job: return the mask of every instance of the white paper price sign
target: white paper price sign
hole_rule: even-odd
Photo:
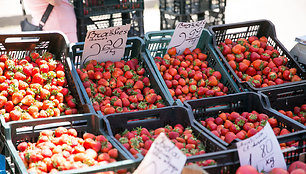
[[[99,62],[104,62],[109,60],[114,62],[116,61],[120,61],[124,54],[128,32],[130,28],[130,24],[126,25],[114,27],[104,29],[92,30],[88,31],[85,39],[84,48],[83,52],[81,65],[90,60],[96,60]]]
[[[149,174],[180,174],[185,164],[187,158],[186,157],[168,138],[164,133],[161,133],[155,140],[152,144],[147,154],[143,160],[134,173],[135,174],[144,174],[142,173]]]
[[[170,42],[168,46],[168,49],[175,47],[178,55],[182,54],[185,49],[188,48],[192,51],[194,49],[195,49],[200,38],[202,31],[204,28],[206,22],[207,21],[204,20],[200,21],[189,23],[180,22],[177,24],[174,32]]]
[[[257,169],[260,173],[261,171],[268,172],[270,171],[274,168],[281,168],[286,169],[286,165],[283,154],[280,148],[280,146],[272,129],[269,123],[267,122],[266,126],[259,132],[253,136],[247,139],[237,143],[238,152],[241,166],[242,165],[251,165]]]

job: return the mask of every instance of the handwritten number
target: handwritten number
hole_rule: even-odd
[[[266,156],[265,148],[265,144],[262,144],[260,147],[262,151],[262,156],[261,154],[262,158]]]
[[[115,49],[120,49],[123,43],[123,38],[118,38],[114,43],[112,40],[108,40],[104,46],[103,45],[102,51],[105,51],[106,54],[109,53],[112,55],[115,55],[116,52]]]
[[[185,34],[187,33],[183,32],[179,34],[179,38],[182,38],[182,42],[174,46],[174,47],[178,47],[182,45],[186,40],[187,35]]]
[[[113,47],[116,48],[120,48],[122,46],[123,42],[123,38],[119,38],[114,42]]]
[[[91,45],[90,48],[93,49],[93,47],[97,46],[96,51],[97,49],[97,53],[90,55],[87,56],[83,62],[87,62],[87,59],[90,57],[99,55],[101,51],[101,47],[99,43],[95,43]]]
[[[266,149],[267,153],[269,153],[273,151],[273,144],[271,140],[272,139],[268,139],[266,142],[266,147],[267,145]]]
[[[249,160],[249,164],[252,165],[252,153],[250,153]]]

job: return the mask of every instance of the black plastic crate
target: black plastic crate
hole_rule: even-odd
[[[189,160],[191,162],[196,162],[205,160],[212,159],[216,161],[216,164],[214,165],[203,167],[204,170],[210,173],[216,173],[231,174],[236,172],[236,171],[240,166],[239,158],[237,149],[230,149],[228,150],[211,153],[204,154],[196,156],[191,156]],[[278,139],[279,143],[284,143],[292,141],[294,141],[298,142],[298,146],[293,147],[286,149],[282,149],[283,154],[286,162],[287,167],[288,166],[294,162],[299,160],[300,155],[306,152],[306,131],[301,131],[297,132],[294,132],[293,135],[284,135],[279,137]]]
[[[152,68],[155,72],[161,83],[165,91],[168,98],[174,102],[174,100],[171,95],[167,86],[157,67],[154,59],[156,56],[163,57],[167,52],[167,48],[171,40],[174,30],[167,30],[163,31],[151,32],[146,33],[145,37],[146,47],[146,53],[151,63]],[[212,36],[207,29],[203,29],[202,33],[198,43],[197,48],[200,48],[203,53],[207,54],[207,58],[208,66],[221,73],[222,77],[220,81],[228,88],[228,93],[236,93],[240,92],[240,90],[223,65],[218,56],[214,50],[211,43],[212,41]]]
[[[81,113],[88,113],[92,112],[87,104],[85,103],[80,89],[71,70],[71,66],[70,61],[67,61],[68,57],[68,45],[67,40],[63,34],[56,32],[29,32],[25,33],[1,34],[0,37],[0,55],[7,54],[15,58],[21,59],[28,55],[34,51],[40,53],[41,56],[42,53],[49,52],[53,54],[57,60],[60,60],[63,64],[65,68],[65,73],[68,84],[67,88],[72,92],[71,93],[76,100],[78,112]],[[4,129],[11,124],[17,122],[23,122],[23,120],[6,122],[3,117],[0,117],[1,125],[1,132],[4,133]],[[52,119],[55,117],[45,118],[46,119]]]
[[[192,129],[195,136],[204,144],[205,148],[205,152],[214,152],[218,151],[225,150],[225,147],[223,146],[215,140],[211,138],[206,134],[201,131],[197,126],[193,124],[192,119],[192,113],[184,107],[178,106],[174,106],[170,107],[167,107],[150,110],[141,111],[133,113],[127,113],[108,115],[100,120],[104,122],[104,127],[107,128],[107,131],[110,136],[114,138],[116,142],[120,144],[120,142],[116,139],[114,137],[115,134],[123,132],[125,129],[130,130],[134,128],[139,127],[147,128],[148,130],[155,129],[166,126],[167,125],[174,126],[177,124],[181,124],[185,129],[188,125]],[[126,149],[124,149],[126,153],[130,154],[130,152]],[[187,157],[187,163],[189,158]]]
[[[125,56],[121,59],[126,61],[132,58],[138,58],[139,63],[145,68],[145,72],[144,76],[145,76],[149,77],[151,85],[151,86],[155,91],[157,94],[161,95],[165,103],[163,103],[167,106],[176,105],[175,101],[169,99],[167,96],[154,71],[152,71],[149,67],[150,62],[149,60],[144,53],[142,53],[143,40],[137,37],[132,37],[127,39],[127,41],[124,55]],[[75,45],[71,46],[71,51],[72,69],[76,75],[76,78],[86,103],[92,106],[92,103],[87,94],[80,78],[77,74],[76,69],[81,67],[80,64],[84,47],[84,42],[79,42],[81,43],[76,43]],[[99,114],[103,115],[100,111]]]
[[[73,128],[77,130],[79,138],[86,132],[91,133],[97,135],[104,135],[113,146],[114,148],[118,149],[118,157],[119,161],[102,166],[88,167],[74,170],[70,170],[59,172],[62,173],[89,173],[105,171],[122,169],[129,168],[135,168],[139,164],[140,160],[137,161],[130,158],[122,149],[123,147],[115,143],[113,139],[107,135],[105,133],[99,126],[99,117],[96,115],[88,114],[84,114],[78,117],[70,116],[63,118],[58,118],[51,120],[38,120],[34,122],[25,121],[24,123],[15,123],[10,125],[10,131],[5,143],[6,143],[9,149],[9,158],[13,163],[14,173],[27,173],[26,168],[19,156],[16,148],[18,144],[24,141],[32,142],[36,142],[39,137],[39,133],[43,130],[53,130],[60,126],[67,128]]]
[[[306,73],[291,55],[289,52],[277,38],[274,25],[270,21],[266,20],[256,20],[252,21],[249,21],[237,23],[227,24],[208,27],[210,31],[213,35],[213,40],[214,48],[227,68],[229,72],[233,77],[237,84],[238,84],[244,89],[257,92],[257,91],[268,90],[274,88],[282,87],[286,87],[291,85],[305,83],[306,81]],[[235,41],[239,38],[244,38],[248,39],[251,36],[256,36],[259,38],[263,36],[267,37],[268,40],[267,45],[273,46],[277,50],[280,52],[280,56],[284,56],[288,58],[288,62],[286,66],[290,68],[297,68],[297,73],[302,79],[301,81],[295,82],[284,83],[284,84],[270,86],[262,88],[256,88],[249,82],[242,82],[234,71],[228,63],[226,59],[218,48],[217,46],[227,38]]]
[[[192,14],[204,12],[205,10],[209,9],[210,3],[212,3],[208,0],[188,0],[190,1],[182,0],[159,0],[159,6],[160,10],[162,10],[178,14]]]
[[[75,8],[75,12],[77,17],[87,17],[100,15],[118,13],[124,13],[129,12],[133,10],[143,10],[144,8],[144,1],[142,0],[73,0],[73,3]]]
[[[175,29],[176,26],[178,22],[191,22],[203,20],[204,20],[205,18],[206,22],[205,28],[206,27],[213,25],[217,25],[224,24],[225,22],[225,16],[224,11],[217,8],[218,9],[211,10],[207,10],[203,12],[194,14],[180,14],[170,13],[166,11],[162,10],[160,12],[160,29],[163,30],[171,29]]]
[[[298,85],[293,85],[289,87],[275,88],[273,88],[269,90],[265,90],[261,91],[261,93],[267,96],[271,105],[272,108],[278,111],[281,110],[294,112],[294,107],[296,106],[301,107],[301,105],[306,104],[306,83]],[[306,129],[306,127],[304,124],[304,129]]]
[[[172,14],[187,15],[192,14],[196,14],[203,13],[208,10],[212,10],[219,9],[223,11],[225,10],[226,2],[226,0],[187,0],[189,1],[183,0],[159,0],[159,9],[162,11],[167,12]]]
[[[210,153],[204,154],[196,156],[192,156],[189,158],[189,162],[195,163],[200,161],[209,160],[213,159],[216,163],[215,165],[211,165],[203,167],[201,168],[204,169],[206,172],[211,173],[215,173],[232,174],[236,173],[236,171],[240,166],[239,158],[237,149],[230,149],[228,150],[221,151]]]
[[[96,16],[84,17],[77,18],[77,29],[78,41],[84,41],[85,37],[86,37],[87,31],[97,29],[103,29],[122,25],[131,24],[130,31],[129,29],[128,35],[129,37],[136,36],[143,37],[144,33],[144,31],[143,10],[134,10],[129,12],[121,13],[113,13]]]
[[[246,112],[250,112],[254,110],[258,112],[258,113],[262,113],[266,114],[270,117],[274,117],[278,122],[278,127],[287,129],[291,132],[304,130],[304,126],[300,123],[289,118],[284,116],[275,110],[270,107],[270,103],[265,99],[263,99],[265,96],[252,92],[242,92],[244,93],[232,94],[226,96],[206,98],[207,99],[189,100],[184,102],[185,106],[191,110],[192,110],[194,118],[194,122],[196,126],[200,127],[206,133],[211,136],[217,140],[223,145],[229,148],[233,145],[235,146],[234,141],[229,144],[219,138],[201,124],[198,120],[204,120],[210,117],[216,118],[220,113],[224,112],[228,112],[230,113],[234,111],[239,113]],[[236,141],[240,141],[237,137]],[[294,133],[290,133],[290,135]]]

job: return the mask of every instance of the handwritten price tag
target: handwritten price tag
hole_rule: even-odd
[[[161,133],[155,140],[151,146],[147,154],[141,163],[133,174],[144,174],[142,173],[149,174],[180,174],[185,164],[187,158],[186,157],[167,137],[164,133]]]
[[[203,21],[199,21],[190,23],[179,22],[176,27],[174,33],[170,42],[168,46],[168,49],[175,47],[177,52],[177,55],[182,54],[185,49],[188,48],[192,51],[194,49],[195,49],[200,38],[202,31],[204,28],[206,22],[205,20],[201,20]]]
[[[114,27],[113,27],[105,29],[101,29],[88,31],[85,39],[84,48],[81,65],[84,65],[84,63],[90,60],[96,60],[100,62],[104,62],[109,60],[112,61],[120,61],[124,54],[128,32],[130,28],[130,24],[126,25]]]
[[[253,136],[247,139],[237,143],[238,152],[241,166],[242,165],[251,165],[257,169],[260,173],[261,171],[268,172],[270,171],[274,168],[281,168],[286,169],[286,165],[283,154],[280,148],[280,146],[272,129],[269,123],[267,122],[266,126],[259,132]]]

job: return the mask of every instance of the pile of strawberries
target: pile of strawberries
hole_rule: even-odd
[[[149,130],[145,128],[139,127],[131,131],[125,130],[124,132],[116,134],[115,137],[136,159],[138,152],[145,156],[150,148],[153,142],[161,132],[164,132],[166,135],[175,145],[178,148],[188,157],[188,156],[204,154],[205,152],[205,148],[203,144],[193,133],[190,127],[185,128],[180,124],[178,124],[173,127],[169,125],[153,130]],[[215,163],[213,160],[207,160],[205,161],[197,162],[198,165],[203,166],[211,165]]]
[[[54,131],[50,130],[45,130],[41,131],[38,139],[36,143],[26,142],[22,142],[16,147],[19,152],[19,156],[28,170],[29,173],[44,173],[48,172],[52,173],[64,170],[68,170],[82,168],[92,166],[97,166],[104,165],[109,163],[116,162],[118,158],[118,150],[112,146],[112,144],[102,135],[96,136],[90,133],[84,133],[82,138],[78,137],[77,131],[74,129],[67,129],[63,127],[57,127]]]
[[[219,96],[226,95],[229,89],[220,82],[222,76],[220,72],[215,70],[208,66],[207,55],[201,52],[201,51],[198,47],[191,52],[189,48],[186,48],[182,55],[176,55],[176,48],[174,47],[168,50],[168,54],[164,54],[163,58],[159,57],[154,58],[156,65],[168,88],[170,93],[174,100],[179,99],[183,102],[183,101],[193,99],[197,99],[206,97]]]
[[[291,133],[285,128],[279,128],[277,119],[268,116],[268,115],[254,111],[250,112],[244,112],[240,114],[238,112],[226,113],[223,112],[216,117],[217,118],[210,117],[204,120],[200,121],[202,125],[208,129],[215,135],[220,138],[227,143],[231,143],[234,139],[238,138],[242,140],[251,137],[261,130],[265,126],[266,122],[269,122],[276,136]]]
[[[300,106],[296,106],[294,107],[294,111],[288,111],[280,110],[278,111],[284,115],[288,116],[288,117],[293,119],[305,125],[306,126],[305,118],[306,116],[306,104],[304,104],[299,107]]]
[[[74,97],[70,93],[69,89],[67,87],[67,82],[65,76],[65,71],[64,66],[61,62],[54,59],[52,54],[47,52],[42,55],[34,52],[22,59],[18,59],[4,54],[0,56],[0,111],[6,122],[12,121],[33,119],[38,118],[56,117],[63,114],[68,115],[77,113],[76,105]]]
[[[255,36],[252,36],[247,39],[244,38],[240,38],[235,42],[230,39],[225,39],[225,42],[221,42],[218,47],[228,62],[228,63],[235,72],[239,78],[243,82],[249,82],[256,88],[260,88],[269,86],[273,85],[277,85],[289,82],[301,81],[302,79],[297,74],[297,68],[287,68],[288,58],[284,56],[280,56],[279,50],[274,49],[274,47],[267,44],[268,40],[265,36],[259,38]]]
[[[290,165],[287,169],[288,170],[281,168],[274,168],[268,173],[271,174],[305,174],[306,172],[306,165],[304,162],[300,161],[296,161],[291,164]],[[260,171],[260,172],[254,167],[250,165],[243,165],[245,166],[241,166],[237,169],[236,174],[261,174],[264,172]],[[267,173],[266,171],[265,173]]]
[[[79,75],[85,89],[93,104],[94,109],[101,112],[106,115],[108,114],[126,112],[134,112],[132,111],[160,108],[165,106],[162,97],[156,93],[151,87],[150,79],[146,76],[144,67],[139,64],[138,59],[134,58],[125,62],[124,60],[116,62],[107,61],[99,63],[95,60],[88,61],[84,68],[76,70]]]

